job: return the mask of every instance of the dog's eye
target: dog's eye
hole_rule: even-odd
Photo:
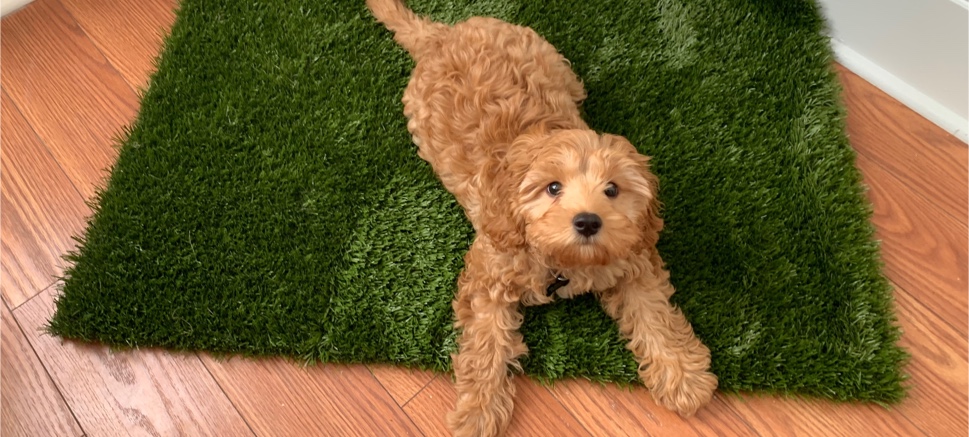
[[[614,198],[618,195],[618,188],[616,184],[609,182],[611,183],[608,183],[604,192],[607,197]]]
[[[562,189],[562,184],[558,182],[553,182],[548,185],[546,190],[548,194],[554,197],[559,195]]]

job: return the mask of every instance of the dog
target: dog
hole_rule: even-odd
[[[460,275],[453,307],[460,336],[457,355],[452,356],[457,400],[446,420],[455,436],[486,436],[502,434],[512,417],[514,389],[512,370],[521,370],[518,358],[528,351],[518,330],[524,320],[519,307],[544,304],[588,292],[595,293],[607,313],[615,320],[639,364],[638,374],[658,403],[687,417],[711,400],[719,381],[710,371],[710,354],[680,310],[668,302],[674,290],[656,246],[663,223],[659,214],[658,179],[649,169],[649,161],[624,137],[593,132],[580,116],[579,105],[587,93],[568,62],[552,45],[531,29],[492,18],[475,17],[451,26],[418,16],[399,0],[367,0],[367,6],[416,62],[402,99],[408,128],[420,156],[430,164],[446,188],[454,195],[477,232]]]

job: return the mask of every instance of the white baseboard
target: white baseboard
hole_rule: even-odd
[[[954,135],[962,141],[969,143],[969,122],[957,114],[856,52],[836,39],[832,38],[831,43],[838,62],[935,124]]]
[[[0,0],[0,16],[5,16],[10,13],[24,6],[33,0]]]
[[[969,0],[817,0],[828,23],[828,29],[836,55],[842,64],[901,102],[967,143],[969,111]]]

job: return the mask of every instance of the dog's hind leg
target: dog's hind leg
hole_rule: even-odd
[[[528,351],[518,330],[523,319],[518,307],[518,301],[509,299],[510,293],[505,293],[495,281],[471,265],[465,269],[459,282],[458,298],[453,303],[456,316],[456,326],[462,330],[459,342],[459,353],[452,358],[456,383],[457,399],[455,411],[448,415],[448,423],[455,436],[491,436],[501,434],[508,424],[512,415],[515,388],[511,373],[513,367],[521,370],[517,358]]]
[[[601,294],[600,298],[607,313],[617,320],[621,332],[629,341],[627,348],[633,352],[639,363],[639,376],[658,403],[684,416],[690,416],[711,399],[718,384],[717,377],[710,372],[710,351],[694,334],[692,327],[680,310],[669,303],[668,298],[674,291],[669,283],[648,272]]]

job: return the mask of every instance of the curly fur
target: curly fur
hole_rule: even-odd
[[[696,338],[688,321],[668,300],[674,291],[656,246],[663,223],[659,215],[658,180],[649,170],[648,161],[624,137],[596,134],[582,121],[578,108],[586,93],[567,60],[533,30],[491,18],[475,17],[450,27],[416,15],[398,0],[366,0],[370,9],[417,62],[402,100],[409,129],[421,157],[430,163],[447,189],[454,194],[478,233],[466,257],[453,306],[461,338],[453,363],[458,399],[447,421],[455,435],[482,436],[501,434],[512,417],[514,388],[509,371],[520,368],[517,359],[528,351],[518,330],[523,320],[518,307],[551,302],[544,290],[557,273],[571,281],[555,293],[563,299],[586,292],[596,292],[607,313],[615,319],[640,365],[640,377],[659,403],[688,417],[711,399],[718,381],[709,371],[710,351]],[[576,233],[572,218],[584,211],[601,216],[602,230],[589,238]],[[561,183],[562,191],[552,196],[546,188],[553,182]],[[610,182],[620,189],[614,198],[603,193]]]

